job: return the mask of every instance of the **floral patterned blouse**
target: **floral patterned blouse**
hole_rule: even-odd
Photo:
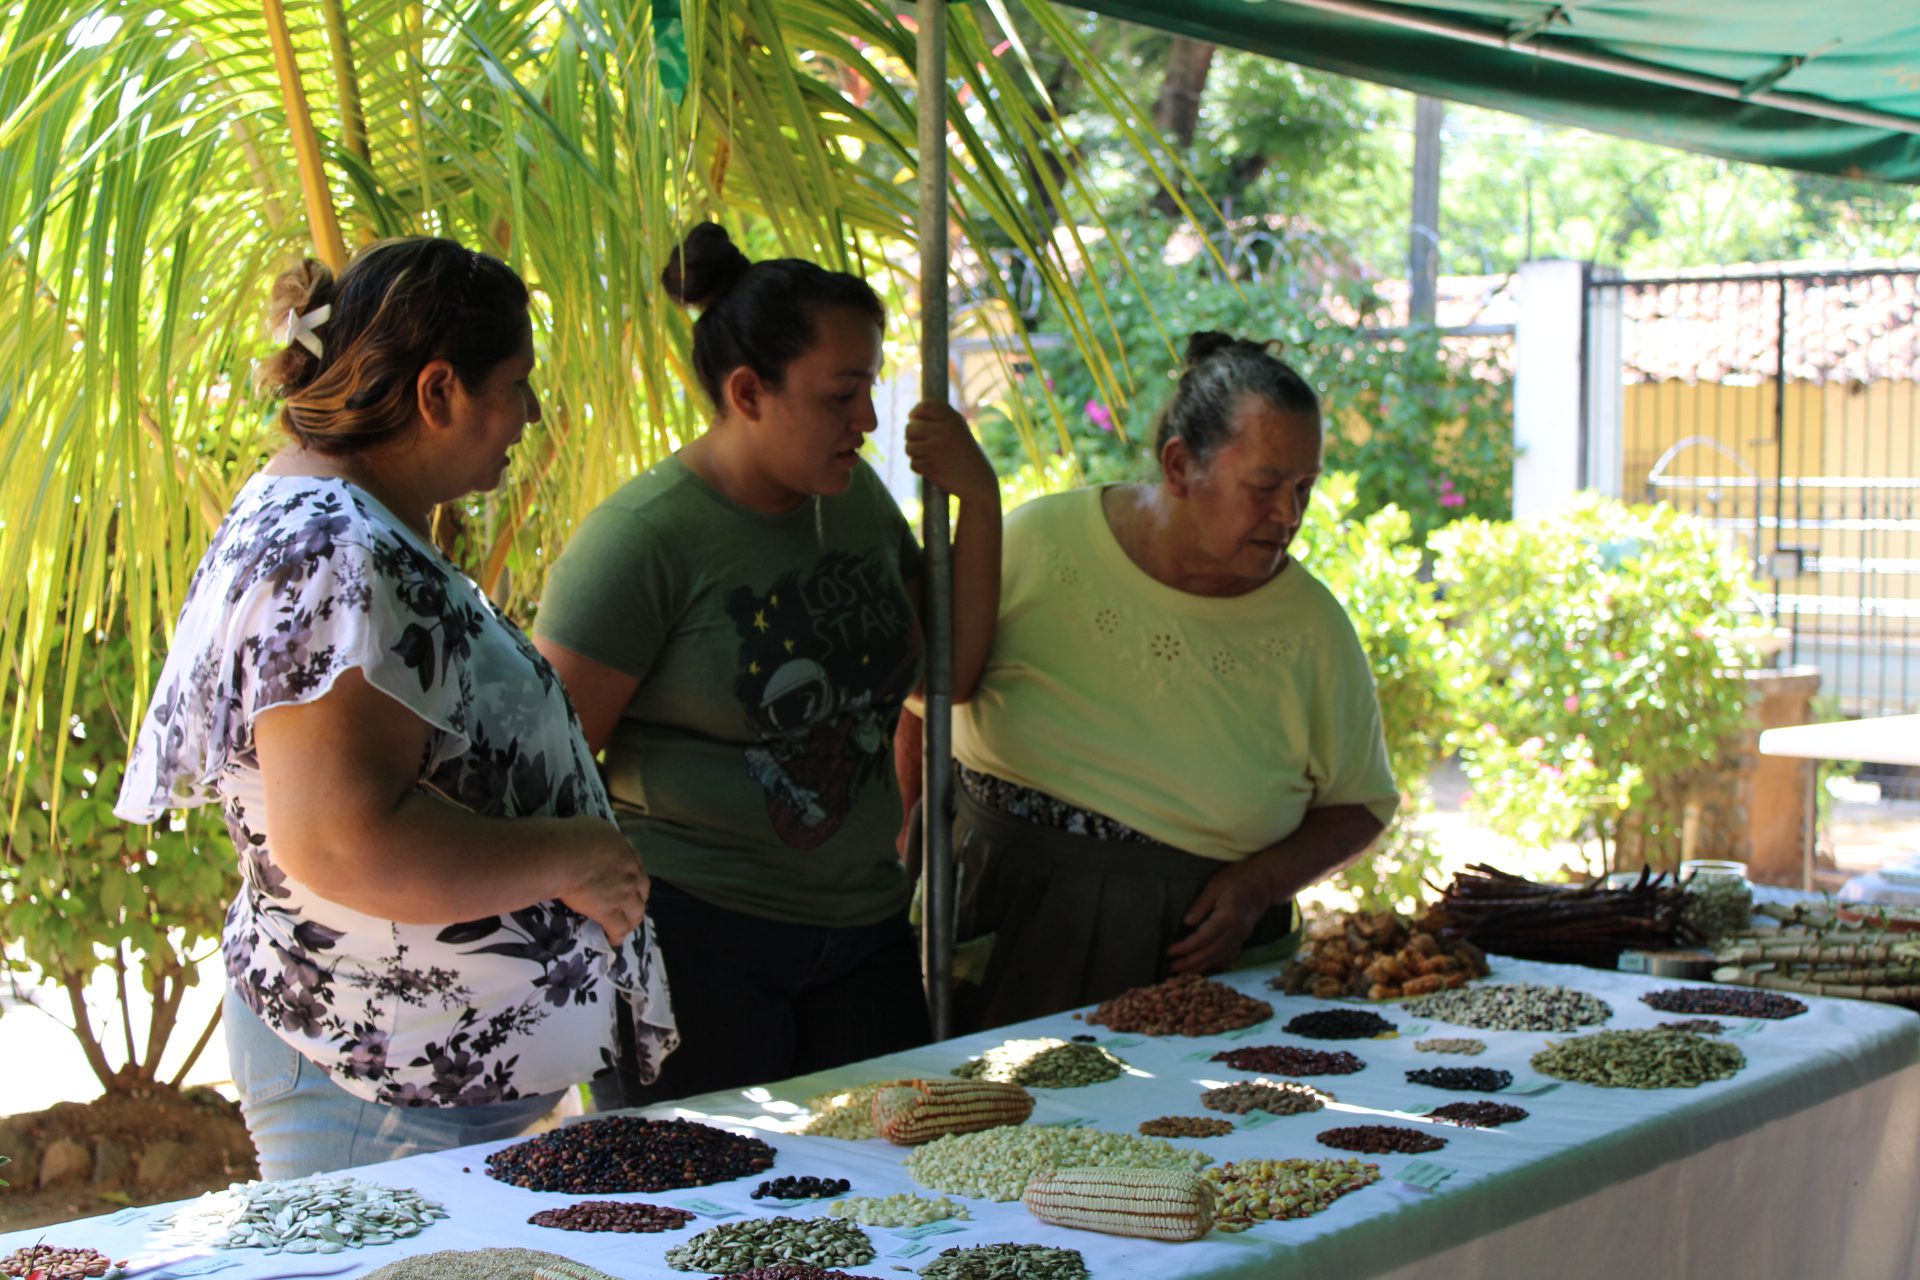
[[[433,925],[396,924],[325,900],[277,867],[265,833],[264,791],[253,739],[254,717],[268,708],[317,700],[349,668],[420,716],[432,730],[418,785],[472,813],[497,817],[597,815],[612,820],[609,803],[564,690],[550,666],[475,585],[365,492],[338,479],[260,474],[243,487],[189,585],[173,646],[133,750],[115,812],[129,821],[152,822],[168,809],[219,802],[240,858],[243,885],[226,918],[223,942],[230,981],[264,1023],[356,1097],[399,1106],[467,1106],[509,1101],[572,1086],[611,1062],[616,999],[632,1006],[639,1079],[650,1081],[678,1042],[663,966],[648,927],[613,949],[601,928],[555,900],[490,918]]]

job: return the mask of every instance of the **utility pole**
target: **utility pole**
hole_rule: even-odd
[[[1410,302],[1409,322],[1414,325],[1435,324],[1440,220],[1441,155],[1441,134],[1446,104],[1438,99],[1422,95],[1415,98],[1415,142],[1409,254]]]

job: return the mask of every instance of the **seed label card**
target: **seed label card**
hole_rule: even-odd
[[[721,1218],[741,1215],[741,1211],[729,1208],[716,1202],[706,1199],[697,1199],[684,1202],[680,1207],[689,1210],[703,1216]]]
[[[1401,1171],[1396,1180],[1400,1185],[1416,1191],[1429,1192],[1435,1190],[1452,1178],[1457,1171],[1448,1167],[1421,1160],[1411,1162]]]
[[[965,1231],[965,1225],[950,1219],[944,1219],[909,1227],[894,1229],[897,1235],[916,1240],[926,1237]]]

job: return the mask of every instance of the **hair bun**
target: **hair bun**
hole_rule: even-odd
[[[288,312],[303,315],[332,302],[335,291],[335,277],[322,262],[308,258],[277,276],[271,289],[266,322],[267,332],[278,342],[285,330]],[[322,360],[297,341],[284,341],[280,349],[256,367],[255,386],[271,394],[283,396],[305,387],[318,373]]]
[[[1211,357],[1235,345],[1237,340],[1229,334],[1216,331],[1193,332],[1189,337],[1184,356],[1184,362],[1189,367],[1199,364]]]
[[[709,222],[694,226],[674,250],[661,278],[668,295],[683,305],[702,307],[710,305],[741,279],[753,263],[733,244],[727,231],[720,224]]]

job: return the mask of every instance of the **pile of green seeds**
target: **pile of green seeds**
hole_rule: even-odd
[[[1607,1002],[1579,990],[1535,984],[1480,984],[1443,991],[1408,1002],[1403,1007],[1404,1014],[1485,1030],[1566,1032],[1605,1022],[1613,1012]]]
[[[1536,1071],[1558,1078],[1605,1087],[1640,1088],[1696,1087],[1704,1083],[1731,1077],[1745,1065],[1744,1053],[1733,1044],[1689,1033],[1656,1029],[1601,1032],[1555,1044],[1534,1055],[1530,1063]]]
[[[1343,1195],[1376,1182],[1380,1176],[1378,1165],[1353,1159],[1281,1159],[1232,1162],[1203,1174],[1218,1190],[1215,1224],[1223,1232],[1243,1231],[1258,1221],[1303,1218],[1324,1210]]]
[[[1206,1090],[1201,1097],[1202,1106],[1208,1109],[1235,1114],[1244,1114],[1258,1109],[1279,1116],[1299,1114],[1321,1109],[1333,1095],[1306,1085],[1291,1081],[1272,1082],[1262,1081],[1237,1083]]]
[[[1009,1040],[953,1070],[953,1076],[1014,1084],[1030,1088],[1064,1088],[1079,1087],[1111,1080],[1120,1076],[1127,1065],[1112,1053],[1093,1044],[1069,1042],[1052,1038]]]
[[[828,1268],[869,1263],[875,1256],[871,1240],[862,1230],[848,1223],[830,1218],[767,1217],[720,1224],[667,1251],[665,1261],[677,1270],[717,1273],[737,1272],[778,1263],[806,1263]]]
[[[923,1188],[999,1201],[1019,1200],[1034,1173],[1060,1168],[1093,1167],[1200,1169],[1213,1161],[1206,1153],[1147,1137],[1096,1130],[1022,1125],[1000,1127],[975,1133],[944,1136],[914,1148],[906,1162],[906,1170]]]
[[[1032,1245],[993,1244],[973,1247],[947,1248],[918,1273],[927,1280],[1087,1280],[1089,1272],[1080,1253],[1074,1250]]]

